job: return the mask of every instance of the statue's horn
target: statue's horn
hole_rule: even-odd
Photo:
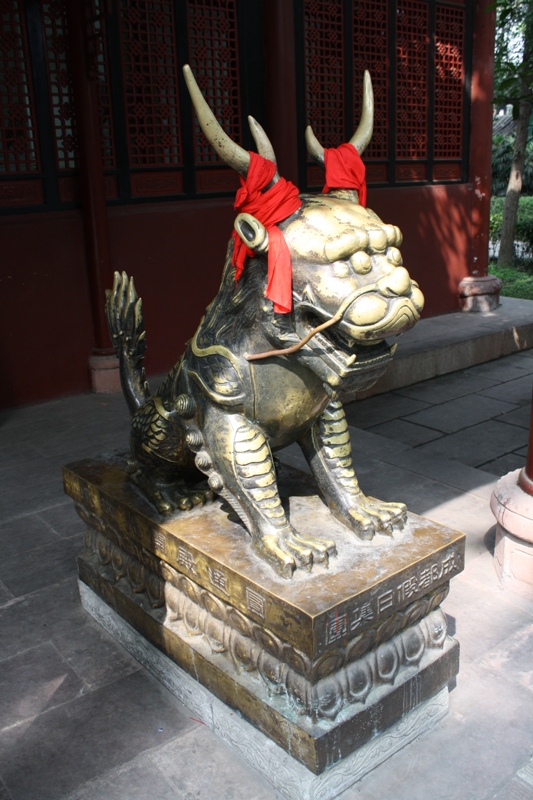
[[[222,160],[245,178],[251,161],[247,151],[232,141],[219,124],[204,98],[189,66],[185,64],[183,71],[191,99],[195,108],[200,125],[206,137]]]
[[[374,101],[372,84],[369,72],[365,70],[363,84],[363,96],[362,111],[359,126],[350,140],[350,144],[354,146],[361,156],[370,141],[373,132],[374,110]],[[310,125],[306,129],[305,135],[308,152],[313,159],[322,164],[324,163],[324,149],[314,134]]]
[[[252,116],[248,116],[248,120],[251,132],[259,154],[265,158],[277,164],[277,160],[274,151],[273,147],[266,133],[260,124]]]

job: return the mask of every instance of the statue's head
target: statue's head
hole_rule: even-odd
[[[372,211],[364,207],[364,170],[360,157],[371,138],[373,125],[373,98],[370,76],[365,73],[361,121],[350,142],[337,149],[350,163],[347,177],[335,178],[340,184],[319,195],[300,195],[295,210],[276,222],[275,228],[280,231],[290,258],[292,286],[292,314],[275,314],[276,306],[267,301],[262,305],[272,314],[272,324],[267,326],[271,343],[278,346],[282,340],[287,341],[287,328],[292,329],[299,339],[307,340],[298,357],[319,359],[328,382],[333,386],[359,372],[373,361],[380,367],[390,360],[392,350],[383,341],[386,336],[397,335],[413,326],[420,316],[424,301],[423,295],[404,267],[400,250],[402,235],[396,226],[383,223]],[[228,137],[219,125],[204,99],[189,68],[185,66],[184,71],[191,96],[203,131],[221,158],[246,180],[252,156]],[[267,258],[274,241],[272,226],[261,221],[260,215],[244,212],[235,217],[235,231],[250,254]],[[265,197],[281,181],[273,148],[264,130],[253,118],[249,117],[250,128],[259,154],[272,164],[270,181],[263,190]],[[323,165],[330,157],[308,126],[306,133],[308,151],[312,158]],[[333,172],[326,162],[326,182]]]

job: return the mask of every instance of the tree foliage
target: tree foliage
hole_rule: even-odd
[[[514,243],[516,220],[523,179],[529,124],[533,107],[533,0],[496,0],[497,28],[495,59],[495,104],[500,105],[512,104],[513,116],[517,120],[509,179],[505,199],[502,222],[502,232],[498,260],[500,266],[512,263],[514,255]]]
[[[496,12],[495,67],[494,103],[498,107],[513,106],[513,118],[518,119],[520,100],[525,99],[533,100],[533,52],[527,45],[533,31],[533,0],[498,0],[495,4]]]

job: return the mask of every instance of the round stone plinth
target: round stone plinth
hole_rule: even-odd
[[[499,304],[499,296],[502,285],[501,280],[495,276],[490,274],[486,276],[468,276],[461,280],[458,287],[459,301],[460,308],[465,311],[487,313],[496,309]]]
[[[519,484],[520,468],[505,476],[497,483],[491,498],[491,509],[497,520],[496,540],[494,558],[494,565],[502,586],[533,599],[533,497],[524,491]]]
[[[92,391],[96,393],[113,393],[121,391],[119,364],[117,357],[114,355],[100,355],[93,354],[89,359],[89,365],[91,376]]]

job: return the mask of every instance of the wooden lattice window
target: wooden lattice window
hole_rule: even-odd
[[[465,28],[465,9],[436,5],[435,61],[435,133],[434,158],[443,162],[434,164],[435,179],[460,179],[460,163],[463,141],[463,111],[464,107],[463,84],[465,75],[464,50]]]
[[[18,174],[35,172],[40,169],[39,152],[36,137],[36,122],[34,110],[32,82],[25,16],[23,7],[13,0],[4,0],[0,4],[0,71],[2,78],[0,82],[0,136],[1,140],[0,155],[0,173]]]
[[[363,71],[368,68],[372,76],[375,104],[374,135],[364,155],[369,183],[392,184],[467,180],[467,132],[465,125],[469,53],[466,48],[468,20],[473,8],[462,0],[296,0],[297,42],[304,85],[300,92],[300,128],[311,123],[323,146],[333,147],[350,137],[360,112]],[[301,185],[309,187],[319,186],[324,172],[311,165],[300,142]]]
[[[388,0],[361,0],[354,9],[353,24],[353,72],[355,77],[353,103],[355,116],[360,112],[362,98],[362,81],[356,78],[363,75],[365,69],[371,73],[374,96],[374,129],[372,139],[365,153],[367,164],[367,180],[377,182],[383,182],[387,180],[386,160],[388,156],[389,138],[388,82],[387,57],[389,44],[388,25]]]
[[[306,76],[305,97],[309,123],[313,126],[314,133],[325,146],[334,147],[342,143],[345,136],[343,47],[344,33],[342,0],[306,0],[305,6],[304,29],[305,66]]]
[[[120,0],[120,21],[125,103],[126,107],[129,157],[131,167],[180,165],[182,161],[179,125],[179,113],[177,83],[177,68],[174,9],[171,0],[162,0],[155,2],[148,0]]]
[[[198,83],[210,107],[227,134],[236,142],[242,141],[240,96],[239,91],[239,62],[237,33],[236,4],[235,0],[196,0],[188,3],[188,38],[190,65],[194,72]],[[194,144],[195,164],[220,163],[220,159],[201,131],[199,125],[195,121]]]
[[[67,25],[65,0],[53,0],[49,2],[42,2],[42,18],[46,50],[46,65],[48,73],[50,101],[55,137],[56,161],[58,170],[62,172],[79,168],[79,163],[74,106]]]
[[[428,79],[428,50],[429,40],[427,3],[416,0],[398,0],[396,20],[397,24],[396,101],[396,156],[400,159],[425,159],[427,155]],[[421,172],[416,174],[422,177],[426,176]],[[410,165],[408,169],[419,169]],[[399,166],[400,176],[403,168]]]

